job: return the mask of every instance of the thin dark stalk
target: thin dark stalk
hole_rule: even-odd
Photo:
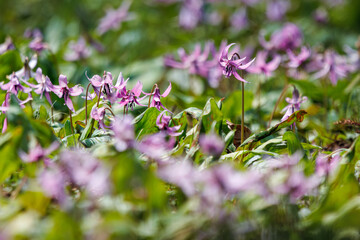
[[[108,110],[115,118],[115,115],[111,109],[107,107],[104,109]]]
[[[97,104],[96,107],[98,107],[100,102],[101,95],[102,91],[102,85],[100,88]],[[92,121],[91,129],[90,134],[93,130],[94,124],[94,121]]]
[[[241,124],[241,145],[244,141],[244,93],[245,95],[244,90],[244,82],[241,82],[242,90],[242,109]]]
[[[153,94],[153,92],[156,86],[156,84],[154,84],[151,90],[149,98],[148,107],[149,109],[151,102],[151,98]]]
[[[76,147],[76,142],[75,133],[73,125],[72,116],[70,108],[69,111],[69,115],[71,128],[74,140],[74,144]]]
[[[53,111],[54,109],[52,104],[51,106],[51,121],[53,125],[54,123],[54,115]]]
[[[91,84],[92,83],[89,83],[86,90],[85,105],[85,118],[86,116],[85,121],[85,125],[87,125],[88,116],[87,113],[87,106],[88,94],[89,88]]]
[[[286,84],[283,89],[276,103],[272,112],[269,120],[268,127],[270,127],[271,123],[272,120],[278,106],[282,100],[285,94],[287,89],[288,89],[289,85],[289,84],[286,83]]]

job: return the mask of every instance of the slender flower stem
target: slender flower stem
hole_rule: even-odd
[[[88,116],[87,113],[87,104],[88,94],[89,88],[91,84],[92,83],[89,83],[86,90],[85,105],[85,125],[87,125]]]
[[[53,125],[54,123],[54,115],[53,111],[54,111],[53,105],[51,105],[51,121]]]
[[[107,107],[104,109],[108,110],[115,118],[115,115],[111,109]]]
[[[289,84],[286,83],[276,103],[272,112],[269,120],[268,127],[270,127],[271,123],[272,120],[278,106],[282,100],[285,94],[287,89],[288,89],[289,85]]]
[[[96,107],[98,107],[100,102],[101,95],[102,91],[102,85],[100,88],[97,104]],[[94,124],[94,121],[92,121],[91,129],[90,134],[93,130]]]
[[[151,102],[151,98],[153,94],[153,92],[156,86],[156,84],[154,84],[151,90],[151,92],[149,98],[148,109],[150,106]]]
[[[244,93],[245,95],[244,90],[244,82],[241,82],[242,92],[242,109],[241,124],[241,145],[244,141]],[[243,78],[243,73],[241,70],[241,74]]]
[[[99,104],[101,96],[102,90],[102,85],[100,88],[97,104],[97,108],[99,105]]]
[[[76,147],[76,145],[75,130],[74,132],[72,117],[71,111],[69,108],[69,114],[70,122],[72,133],[74,140],[74,144]]]

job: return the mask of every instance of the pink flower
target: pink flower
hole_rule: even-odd
[[[278,67],[281,61],[281,57],[279,55],[275,55],[272,60],[267,63],[266,61],[268,56],[268,52],[266,51],[261,51],[257,53],[256,61],[255,61],[254,65],[250,66],[247,70],[248,72],[253,73],[260,74],[264,74],[268,77],[271,76],[272,72],[276,70]]]
[[[244,70],[248,68],[255,60],[255,58],[249,62],[243,65],[243,63],[242,63],[246,58],[247,57],[241,58],[240,58],[238,54],[234,53],[230,59],[228,57],[229,48],[235,44],[234,42],[223,49],[222,53],[219,59],[219,63],[223,70],[223,74],[228,78],[232,75],[239,80],[243,82],[248,82],[240,76],[237,72],[237,70]]]
[[[73,112],[75,112],[70,96],[76,96],[80,95],[83,91],[83,89],[81,86],[77,85],[71,88],[68,87],[68,83],[67,78],[66,76],[61,74],[59,77],[59,86],[54,86],[54,88],[53,92],[60,98],[64,98],[65,101],[65,105]]]

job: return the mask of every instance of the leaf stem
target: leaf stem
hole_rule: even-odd
[[[85,125],[87,125],[88,116],[87,113],[87,106],[88,94],[89,88],[91,84],[90,82],[87,87],[85,101]]]

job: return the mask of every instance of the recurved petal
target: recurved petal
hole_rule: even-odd
[[[168,95],[170,92],[172,87],[171,82],[169,82],[169,86],[168,87],[165,91],[161,96],[164,97],[168,96]]]
[[[72,96],[76,96],[80,95],[83,91],[83,87],[79,86],[81,85],[77,85],[69,89],[69,94]]]

